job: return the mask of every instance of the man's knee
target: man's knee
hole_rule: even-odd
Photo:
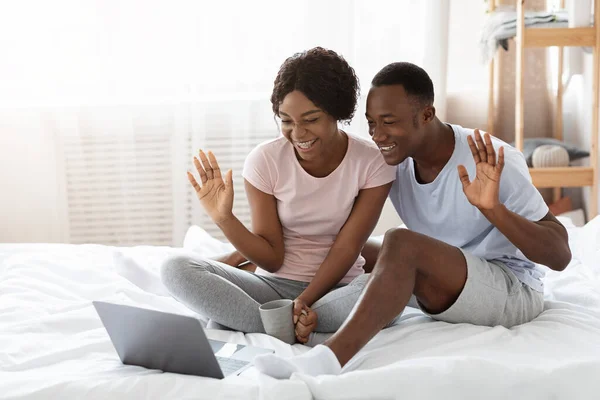
[[[401,228],[395,228],[387,231],[384,237],[382,248],[384,257],[388,257],[392,259],[397,259],[403,261],[411,260],[415,262],[415,258],[420,254],[418,250],[419,246],[419,240],[421,235],[410,230]]]
[[[385,233],[384,238],[383,246],[385,246],[386,242],[391,245],[413,241],[417,234],[415,232],[405,228],[392,228]]]

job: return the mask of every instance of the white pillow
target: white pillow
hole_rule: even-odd
[[[116,250],[113,255],[114,266],[117,273],[124,277],[143,290],[150,293],[163,296],[170,296],[160,279],[160,268],[168,258],[178,255],[191,255],[198,254],[204,257],[210,257],[230,252],[235,249],[231,244],[222,242],[214,238],[203,229],[194,225],[189,227],[184,239],[183,248],[176,248],[164,246],[137,246]]]
[[[234,251],[236,249],[229,243],[220,241],[211,236],[211,235],[202,228],[196,225],[192,225],[188,229],[184,238],[183,247],[185,249],[201,255],[205,257],[210,257],[223,254]]]
[[[134,246],[136,247],[121,248],[113,252],[113,259],[115,271],[143,290],[147,292],[162,296],[171,296],[162,283],[160,276],[160,268],[168,258],[178,255],[194,255],[191,251],[179,248],[174,248],[162,246]]]

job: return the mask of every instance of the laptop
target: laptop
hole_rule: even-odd
[[[218,341],[208,339],[199,320],[192,317],[125,305],[98,301],[94,301],[93,304],[123,364],[140,366],[169,372],[221,379],[230,375],[238,375],[250,366],[252,361],[256,355],[274,352],[273,350]]]

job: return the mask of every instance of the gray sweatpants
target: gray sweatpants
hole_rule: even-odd
[[[217,323],[238,331],[265,333],[259,313],[259,306],[270,301],[280,299],[295,299],[308,286],[308,282],[298,281],[275,277],[262,276],[232,267],[216,261],[199,257],[177,256],[167,260],[161,269],[162,281],[173,297],[191,309]],[[347,285],[338,285],[310,307],[318,314],[318,324],[315,331],[322,333],[336,332],[349,315],[368,279],[368,274],[363,274]]]

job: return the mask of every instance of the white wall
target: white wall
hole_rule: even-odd
[[[487,121],[488,89],[488,66],[482,63],[480,58],[479,43],[480,32],[484,22],[487,5],[483,0],[458,0],[450,2],[450,12],[448,59],[447,99],[447,121],[468,127],[486,129]]]
[[[591,54],[584,54],[583,73],[572,77],[564,95],[563,101],[564,117],[564,140],[568,143],[584,149],[590,149],[591,145],[592,84],[593,60]],[[579,189],[570,189],[568,194],[576,199],[582,194],[584,209],[587,209],[590,199],[590,188],[585,187],[581,192]],[[597,205],[600,210],[600,198]],[[584,163],[589,163],[587,158]]]
[[[587,150],[591,149],[591,139],[593,134],[598,136],[599,132],[591,132],[592,112],[593,56],[590,48],[585,51],[581,48],[567,48],[565,52],[565,74],[572,73],[565,89],[563,100],[563,139],[568,143]],[[567,0],[567,9],[574,13],[573,25],[577,26],[579,17],[579,25],[586,25],[589,14],[593,1],[573,0]],[[567,189],[567,195],[573,198],[574,205],[580,206],[587,211],[590,200],[590,187],[580,189],[578,188]],[[589,165],[589,158],[574,163],[577,165]],[[600,210],[600,197],[597,204]]]
[[[378,224],[374,230],[372,235],[383,235],[388,230],[395,227],[398,227],[402,222],[394,208],[389,198],[386,202],[380,218]]]

